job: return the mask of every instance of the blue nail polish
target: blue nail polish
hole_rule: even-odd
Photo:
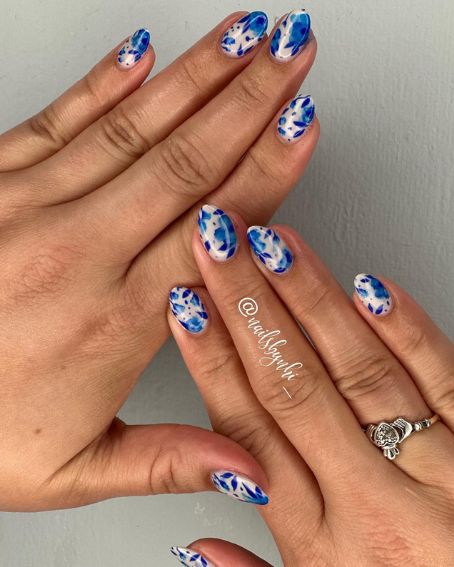
[[[278,132],[282,139],[289,143],[293,143],[299,140],[305,133],[314,120],[315,114],[315,105],[312,97],[299,95],[286,107],[281,116],[278,123]]]
[[[150,32],[146,29],[139,29],[128,39],[119,51],[117,59],[119,66],[123,69],[129,69],[133,67],[138,63],[149,47],[150,41]]]
[[[260,487],[252,480],[240,474],[229,471],[219,471],[212,474],[212,481],[214,485],[220,492],[240,501],[257,505],[266,505],[269,501],[268,497]]]
[[[309,14],[304,10],[295,10],[286,15],[272,37],[270,48],[272,56],[279,61],[286,62],[294,59],[303,49],[309,40],[311,27],[311,20]]]
[[[204,205],[199,211],[198,221],[199,233],[204,246],[210,257],[219,262],[223,262],[233,257],[237,249],[237,237],[233,223],[229,216],[222,210],[210,205]]]
[[[250,246],[252,250],[257,257],[266,267],[270,271],[277,274],[282,274],[288,272],[292,266],[294,261],[292,253],[284,241],[275,231],[270,228],[255,226],[249,228],[247,233]]]
[[[354,284],[357,295],[370,312],[377,316],[385,316],[389,314],[393,306],[393,302],[389,292],[379,280],[370,274],[359,274],[355,279]]]
[[[175,546],[171,548],[171,553],[177,557],[181,563],[187,567],[215,567],[215,565],[209,561],[200,554],[190,549]]]
[[[201,333],[206,327],[208,320],[208,315],[204,306],[199,296],[191,290],[185,287],[174,287],[169,294],[169,302],[171,310],[177,321],[189,332],[193,334]]]
[[[221,47],[228,56],[236,58],[242,57],[248,53],[263,40],[268,27],[268,20],[267,16],[264,12],[256,11],[246,15],[233,24],[225,33],[221,41]]]

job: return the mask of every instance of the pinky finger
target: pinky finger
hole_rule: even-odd
[[[97,64],[88,74],[76,83],[46,108],[16,127],[0,136],[0,172],[22,169],[37,164],[59,151],[82,131],[111,109],[140,86],[148,75],[155,61],[154,51],[150,46],[150,35],[147,30],[141,29],[120,44]]]
[[[190,567],[271,567],[270,564],[243,548],[228,542],[222,540],[210,539],[204,539],[193,543],[188,548],[174,547],[170,550],[179,560],[181,564]]]
[[[454,433],[454,345],[443,333],[411,296],[393,282],[376,278],[370,275],[360,274],[355,281],[356,294],[354,300],[359,312],[410,373],[427,403],[442,419]]]

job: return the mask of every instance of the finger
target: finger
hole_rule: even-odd
[[[273,214],[297,181],[303,174],[317,145],[320,130],[318,120],[315,118],[305,134],[297,138],[297,142],[291,144],[283,143],[277,129],[282,112],[279,112],[265,132],[249,150],[237,168],[221,187],[210,195],[209,200],[224,209],[235,211],[250,224],[266,221]],[[203,281],[193,259],[191,242],[200,204],[185,214],[183,218],[166,230],[143,251],[129,269],[124,289],[127,297],[137,297],[137,301],[155,322],[164,326],[167,291],[181,281],[191,286],[202,285]],[[158,301],[155,296],[150,303],[150,295],[141,291],[149,288],[151,281],[154,288],[161,290],[162,301]],[[113,253],[118,253],[116,248],[112,247]],[[159,272],[154,268],[160,266]]]
[[[103,59],[82,79],[41,112],[13,129],[0,136],[0,171],[8,171],[26,168],[44,160],[59,151],[81,132],[140,86],[150,71],[155,61],[154,51],[149,45],[150,35],[147,30],[138,30],[135,35],[141,39],[139,57],[128,73],[121,72],[122,67],[118,62],[119,45]]]
[[[65,507],[82,505],[114,497],[133,495],[148,495],[168,493],[183,493],[216,490],[212,477],[230,471],[229,486],[236,485],[236,490],[222,492],[240,501],[252,503],[252,493],[257,497],[253,503],[266,504],[266,493],[260,486],[267,487],[268,482],[262,469],[246,451],[232,441],[215,433],[194,427],[177,425],[128,426],[116,419],[106,434],[56,473],[48,483],[47,490],[52,492],[58,506],[62,505],[61,498],[66,498]]]
[[[209,539],[195,541],[188,548],[178,547],[172,547],[171,551],[184,566],[191,567],[269,567],[271,565],[250,552],[234,544],[221,540]]]
[[[223,33],[232,23],[244,16],[244,11],[231,15],[169,66],[145,84],[142,88],[118,105],[74,140],[71,144],[42,167],[34,170],[36,176],[41,176],[45,167],[48,189],[40,196],[45,202],[54,203],[77,198],[104,184],[126,169],[151,148],[167,137],[171,132],[192,115],[221,90],[255,57],[256,49],[241,58],[225,57],[219,46]],[[137,71],[129,71],[119,75],[128,75]],[[62,188],[62,170],[65,174]]]
[[[249,229],[249,239],[262,273],[309,335],[332,379],[363,425],[385,421],[391,422],[401,416],[414,422],[429,417],[434,413],[428,407],[411,377],[389,350],[358,314],[352,302],[317,256],[294,231],[285,226],[271,228],[269,234],[276,235],[273,242],[261,228]],[[428,482],[435,479],[439,482],[447,472],[445,450],[453,449],[453,443],[447,439],[447,430],[438,424],[431,431],[418,434],[405,441],[401,454],[396,462],[401,468],[419,480]],[[279,266],[273,258],[281,258],[284,247],[288,249],[293,259],[291,270],[286,271],[285,277],[278,277],[274,271]],[[421,463],[428,460],[432,463],[430,467],[421,467]],[[272,258],[263,257],[262,250],[263,246]]]
[[[305,520],[304,533],[311,534],[320,524],[323,513],[323,503],[319,489],[311,472],[269,414],[264,409],[253,392],[241,361],[231,338],[219,314],[206,290],[198,288],[191,292],[198,295],[208,314],[208,319],[203,318],[201,326],[194,322],[183,328],[169,310],[168,317],[169,325],[189,370],[198,387],[215,431],[232,439],[241,445],[264,467],[269,483],[270,504],[261,511],[271,528],[278,527],[289,537],[300,537],[303,529],[290,513],[290,509],[295,507],[302,511]],[[188,326],[192,329],[203,327],[203,332],[195,334],[187,331]],[[286,541],[277,540],[278,545],[285,546]]]
[[[272,119],[273,115],[308,73],[315,56],[315,41],[311,41],[301,55],[290,65],[277,65],[271,59],[266,49],[262,50],[251,64],[215,98],[165,140],[113,181],[78,202],[81,219],[90,231],[103,235],[98,244],[108,251],[120,245],[129,258],[134,257],[151,240],[172,221],[205,195],[221,184]],[[100,223],[105,227],[116,225],[115,233],[99,227]],[[131,226],[130,215],[134,216],[135,222]],[[150,187],[153,195],[150,199]]]
[[[391,313],[386,316],[378,317],[369,310],[365,304],[367,298],[355,293],[354,300],[359,312],[366,322],[375,332],[406,368],[411,375],[427,403],[434,412],[438,413],[446,425],[454,432],[454,346],[447,336],[440,330],[425,312],[408,293],[391,281],[379,278],[391,299],[393,306]]]
[[[208,289],[233,339],[257,398],[274,419],[314,473],[323,493],[349,484],[346,480],[352,473],[352,469],[361,470],[369,468],[372,461],[379,468],[383,461],[364,436],[350,409],[336,390],[315,353],[299,330],[294,320],[282,306],[267,282],[256,268],[250,256],[242,227],[239,244],[234,259],[229,262],[213,262],[205,251],[199,238],[194,234],[193,247],[194,255]],[[241,307],[243,298],[251,298],[257,307],[255,313]],[[185,307],[179,298],[174,299],[178,321],[183,317],[178,311]],[[335,461],[338,474],[333,476],[330,469]],[[207,224],[218,222],[213,214]],[[205,228],[201,224],[201,236],[205,235]],[[313,451],[314,447],[322,447],[324,451]]]

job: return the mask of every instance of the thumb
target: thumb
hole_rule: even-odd
[[[268,504],[268,499],[263,487],[268,486],[264,471],[246,451],[233,441],[214,432],[195,427],[175,424],[139,426],[129,426],[116,419],[105,434],[59,471],[52,481],[57,481],[58,491],[62,498],[72,500],[64,506],[78,506],[118,496],[184,493],[217,490],[238,500],[259,505]],[[57,507],[62,507],[60,498]]]
[[[174,547],[170,550],[179,560],[184,565],[190,567],[271,567],[270,564],[243,548],[222,540],[209,539],[199,540],[190,545],[189,548]]]

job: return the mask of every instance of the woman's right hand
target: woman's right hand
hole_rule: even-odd
[[[291,39],[280,31],[271,42],[264,37],[266,17],[258,12],[248,18],[237,12],[224,21],[173,64],[140,88],[153,65],[154,57],[145,29],[109,54],[89,74],[44,111],[0,137],[0,257],[2,268],[0,291],[1,426],[0,435],[0,510],[32,510],[75,506],[118,495],[210,490],[210,471],[232,468],[266,485],[263,471],[241,447],[210,432],[176,426],[129,427],[114,418],[139,376],[168,335],[166,305],[168,290],[178,282],[201,283],[200,275],[193,263],[189,235],[198,201],[215,192],[216,201],[244,215],[251,222],[264,222],[274,211],[306,167],[319,136],[317,123],[298,145],[283,145],[276,135],[277,111],[293,95],[315,61],[316,41],[309,34],[308,16],[298,13],[285,21],[296,20]]]

